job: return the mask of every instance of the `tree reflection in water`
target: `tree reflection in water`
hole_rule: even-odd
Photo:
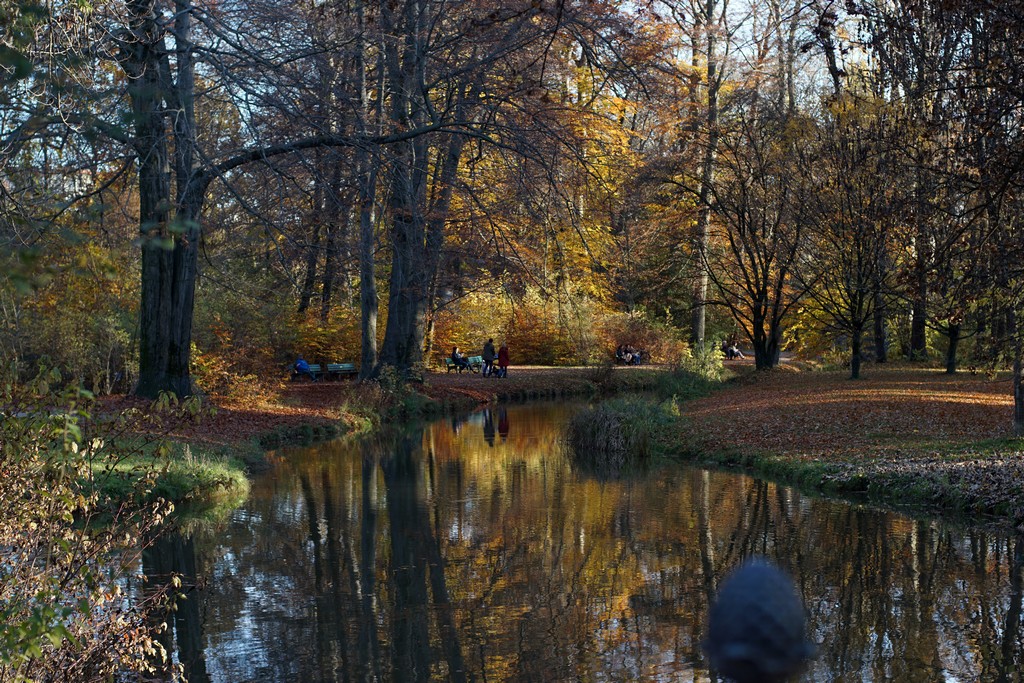
[[[331,444],[281,453],[277,467],[254,484],[252,498],[225,526],[195,534],[192,574],[204,587],[174,619],[177,655],[193,667],[195,681],[630,680],[716,681],[700,651],[706,611],[720,578],[749,554],[764,554],[792,574],[809,610],[809,634],[821,647],[805,681],[1019,681],[1023,546],[1020,539],[800,495],[787,488],[731,474],[672,468],[627,481],[595,481],[573,472],[560,450],[560,429],[572,406],[507,407],[356,445]],[[182,557],[173,561],[150,555],[149,568],[188,567],[192,541],[168,541]]]

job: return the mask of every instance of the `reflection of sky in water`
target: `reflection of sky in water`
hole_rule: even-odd
[[[560,427],[574,406],[550,404],[496,408],[438,422],[400,440],[288,450],[274,470],[254,481],[252,498],[225,526],[197,534],[195,560],[203,589],[178,634],[184,641],[189,624],[202,629],[198,642],[211,681],[405,680],[412,671],[426,670],[432,680],[447,680],[447,667],[458,661],[475,680],[710,681],[700,649],[709,594],[728,569],[749,553],[765,553],[793,572],[807,603],[810,632],[822,649],[804,681],[936,681],[1013,680],[1020,649],[1020,562],[1024,551],[1015,540],[805,496],[745,477],[675,467],[626,481],[598,481],[573,472],[563,453]]]
[[[215,680],[238,680],[231,676],[268,669],[268,653],[255,634],[256,628],[252,615],[247,611],[243,611],[236,629],[224,634],[214,647],[217,653],[217,657],[207,658],[207,664],[211,678]]]

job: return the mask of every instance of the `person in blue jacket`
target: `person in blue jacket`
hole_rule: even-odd
[[[308,362],[300,355],[299,355],[294,365],[294,371],[296,375],[307,375],[314,383],[318,379],[315,374],[311,372]]]

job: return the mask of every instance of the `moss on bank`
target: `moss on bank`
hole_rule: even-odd
[[[224,452],[186,443],[166,443],[123,457],[93,465],[93,482],[104,496],[116,501],[163,499],[173,503],[179,517],[220,517],[237,507],[247,498],[250,487],[245,459]]]

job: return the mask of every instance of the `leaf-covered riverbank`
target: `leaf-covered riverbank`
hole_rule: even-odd
[[[145,437],[165,439],[173,444],[164,461],[154,456],[151,465],[163,469],[154,491],[180,504],[186,502],[201,510],[205,501],[244,500],[245,475],[263,467],[266,451],[288,444],[308,444],[350,434],[367,432],[392,423],[426,418],[450,411],[466,411],[491,402],[574,396],[601,396],[653,388],[666,373],[663,368],[588,367],[516,367],[506,379],[486,378],[474,373],[428,373],[422,382],[403,385],[386,382],[290,382],[283,385],[278,395],[263,401],[241,402],[214,402],[188,415],[179,410],[160,411],[148,400],[126,396],[109,397],[101,401],[101,412],[107,415],[134,413],[145,415]],[[132,463],[143,474],[146,463],[137,460]]]
[[[742,376],[713,394],[685,404],[676,449],[677,455],[718,465],[747,467],[757,474],[829,493],[865,495],[881,503],[978,518],[1004,526],[1021,526],[1024,520],[1024,443],[1012,437],[1012,401],[1008,379],[966,374],[951,376],[933,369],[875,369],[864,379],[853,382],[844,373],[779,371]]]
[[[660,394],[680,399],[681,417],[658,438],[672,455],[723,466],[743,466],[761,475],[829,493],[867,495],[879,502],[995,519],[999,525],[1024,523],[1024,459],[1019,441],[1011,438],[1009,381],[980,375],[948,375],[934,370],[901,368],[878,370],[863,380],[851,383],[842,372],[746,372],[750,366],[739,366],[741,375],[709,394],[706,386],[694,392],[675,384],[661,387]],[[232,454],[227,466],[241,470],[258,469],[265,451],[287,443],[310,443],[346,434],[365,432],[391,422],[415,419],[493,402],[576,395],[600,396],[659,387],[672,375],[664,368],[570,368],[518,367],[507,379],[491,379],[468,373],[429,373],[419,385],[389,388],[349,382],[288,383],[275,400],[257,404],[222,404],[202,420],[166,425],[166,436],[212,453]],[[108,407],[139,402],[137,398],[106,402]]]

